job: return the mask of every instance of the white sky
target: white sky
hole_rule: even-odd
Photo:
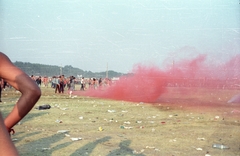
[[[107,65],[109,70],[126,73],[131,70],[134,64],[141,63],[154,63],[160,66],[164,63],[183,58],[193,57],[200,53],[203,54],[208,54],[208,58],[212,61],[220,62],[233,56],[240,53],[240,0],[70,0],[0,0],[0,50],[8,55],[13,62],[18,61],[45,64],[62,66],[69,65],[85,70],[95,71],[106,71]]]

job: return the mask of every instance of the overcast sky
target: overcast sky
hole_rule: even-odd
[[[8,55],[13,62],[18,61],[45,64],[62,66],[69,65],[85,70],[95,71],[106,71],[107,68],[114,71],[127,73],[132,69],[133,65],[140,63],[154,63],[160,66],[164,63],[170,62],[174,59],[193,57],[199,54],[208,54],[208,58],[213,61],[220,62],[233,56],[240,53],[240,0],[21,0],[0,0],[0,50]]]

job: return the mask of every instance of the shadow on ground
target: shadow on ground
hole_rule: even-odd
[[[22,123],[32,120],[34,118],[45,115],[45,114],[49,114],[48,113],[47,111],[41,111],[37,113],[30,113],[25,116],[21,121],[21,123]]]
[[[61,133],[60,134],[56,134],[48,137],[42,138],[38,140],[31,141],[31,138],[25,140],[26,143],[24,145],[18,146],[18,150],[20,151],[20,155],[28,156],[37,155],[44,155],[49,156],[47,155],[52,155],[53,152],[66,147],[73,143],[72,142],[68,142],[61,144],[55,146],[51,148],[51,145],[60,141],[65,138],[65,135]],[[31,133],[30,136],[35,134]],[[26,136],[29,137],[29,135]]]
[[[111,153],[106,156],[123,156],[130,155],[128,156],[132,155],[141,156],[145,156],[142,154],[135,154],[133,153],[133,149],[129,148],[129,146],[131,142],[130,140],[127,140],[120,142],[119,147],[120,148],[113,151],[109,152]]]
[[[107,137],[102,138],[90,143],[89,143],[82,147],[78,149],[73,153],[70,155],[73,156],[86,155],[90,155],[96,146],[101,143],[104,142],[108,141],[111,137],[107,136]]]

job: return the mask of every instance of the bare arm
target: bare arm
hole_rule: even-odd
[[[1,135],[0,140],[0,155],[3,156],[18,156],[18,154],[17,150],[11,140],[9,136],[9,134],[6,129],[1,115],[0,113],[0,137]]]
[[[12,64],[12,63],[7,56],[2,53],[0,53],[0,76],[4,79],[12,86],[16,89],[20,91],[22,94],[18,101],[9,115],[6,117],[4,122],[8,130],[9,130],[25,116],[33,107],[40,97],[41,96],[41,92],[39,87],[31,79],[28,75],[18,68]]]

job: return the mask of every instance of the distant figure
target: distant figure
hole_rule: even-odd
[[[72,93],[75,89],[75,77],[74,76],[70,76],[69,83],[69,94],[71,98]]]
[[[14,107],[13,109],[3,121],[3,119],[0,113],[0,155],[3,156],[17,156],[18,154],[17,150],[12,142],[9,134],[14,132],[15,131],[11,128],[20,121],[33,107],[39,99],[41,95],[41,91],[34,81],[25,73],[20,69],[15,66],[9,59],[6,55],[0,52],[0,77],[5,80],[13,87],[17,90],[21,92],[21,95]]]
[[[57,79],[56,77],[55,84],[55,93],[58,93],[56,92],[60,93],[60,80],[61,76],[60,75]]]
[[[51,82],[51,87],[55,89],[56,88],[57,80],[56,76],[53,76]]]
[[[97,89],[97,79],[95,78],[93,78],[93,81],[94,89]]]
[[[49,80],[47,76],[46,75],[43,79],[44,87],[48,87]]]
[[[61,75],[59,79],[60,83],[59,81],[59,93],[64,93],[65,82],[65,78],[64,75]]]
[[[80,90],[84,90],[85,86],[84,85],[84,77],[82,77],[81,82],[80,81],[81,85],[81,86]]]
[[[36,80],[37,85],[40,87],[41,87],[42,79],[41,81],[41,76],[39,76]]]
[[[98,81],[100,88],[102,85],[102,79],[101,77]]]
[[[31,78],[34,82],[35,80],[35,79],[34,75],[31,75]]]

